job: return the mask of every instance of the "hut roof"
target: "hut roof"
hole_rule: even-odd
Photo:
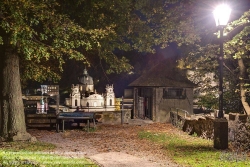
[[[176,68],[177,67],[166,60],[160,63],[149,70],[149,71],[142,75],[134,81],[133,82],[129,84],[129,86],[134,87],[187,87],[193,87],[196,85],[189,80],[188,81],[186,74],[186,70],[183,70]]]

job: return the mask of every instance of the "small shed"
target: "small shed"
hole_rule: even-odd
[[[170,112],[171,108],[179,108],[185,110],[191,114],[193,113],[193,89],[196,85],[187,79],[186,70],[182,70],[173,65],[166,60],[160,63],[152,68],[146,73],[142,75],[133,82],[128,85],[133,88],[133,94],[134,98],[133,107],[133,113],[136,118],[149,119],[153,120],[155,122],[170,122]]]

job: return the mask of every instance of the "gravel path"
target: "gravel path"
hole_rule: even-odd
[[[55,130],[48,130],[28,129],[29,133],[34,136],[40,141],[42,141],[55,144],[58,147],[52,152],[60,155],[72,157],[85,157],[97,162],[100,166],[107,167],[153,167],[168,166],[175,167],[179,166],[171,161],[166,155],[164,151],[161,146],[142,139],[138,139],[138,132],[142,130],[165,131],[176,133],[176,129],[169,124],[158,124],[155,123],[151,124],[147,124],[139,125],[134,124],[116,125],[112,125],[98,124],[97,129],[93,132],[88,133],[81,129],[66,130],[65,132],[56,133]]]

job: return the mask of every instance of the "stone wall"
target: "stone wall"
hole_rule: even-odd
[[[123,112],[119,111],[110,111],[100,112],[96,112],[96,119],[99,123],[100,122],[108,124],[121,124],[122,122],[124,123],[128,123],[131,118],[131,109],[126,109],[128,110],[123,110]],[[122,116],[123,114],[123,118]]]
[[[228,120],[231,121],[239,121],[245,123],[247,122],[248,116],[249,115],[234,113],[229,113],[229,115]]]
[[[178,115],[177,117],[176,112],[171,112],[170,115],[172,124],[181,128],[182,128],[183,131],[187,132],[191,135],[195,134],[198,136],[200,136],[208,138],[213,138],[214,128],[214,122],[215,118],[212,116],[208,116],[204,115],[204,116],[191,115],[191,117],[188,117],[184,118],[184,116],[180,115]],[[232,125],[235,125],[234,122],[239,121],[243,123],[246,123],[248,118],[248,116],[244,114],[229,113],[229,115],[225,115],[226,119],[227,117],[229,129],[228,128],[229,137],[235,127],[232,127]]]
[[[210,116],[201,116],[203,117],[198,117],[194,118],[188,117],[185,119],[182,129],[183,131],[187,132],[192,135],[193,134],[195,133],[196,134],[199,136],[203,136],[202,135],[205,137],[210,138],[213,136],[214,124],[214,118]]]
[[[184,116],[180,115],[177,116],[176,112],[172,112],[172,110],[170,114],[172,124],[175,126],[179,126],[183,131],[187,132],[191,135],[196,134],[197,136],[201,136],[203,135],[204,137],[211,138],[213,137],[213,132],[214,126],[213,121],[214,123],[214,117],[210,116],[198,116],[192,115],[191,117],[187,117],[185,118]]]

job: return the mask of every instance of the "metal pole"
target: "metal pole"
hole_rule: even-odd
[[[60,109],[59,110],[60,96],[58,91],[58,94],[56,95],[57,100],[56,100],[56,105],[58,106],[56,108],[57,115],[60,112]],[[58,90],[59,91],[59,90]]]
[[[220,48],[219,63],[219,111],[218,116],[219,118],[223,118],[224,117],[223,110],[223,27],[220,27]]]

